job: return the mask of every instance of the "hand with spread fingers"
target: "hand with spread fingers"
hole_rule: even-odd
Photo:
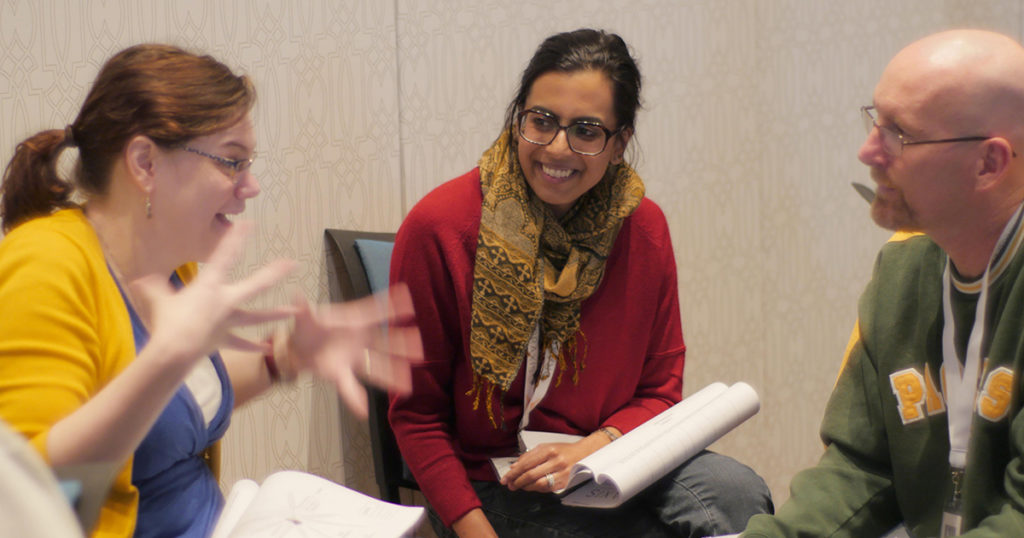
[[[391,287],[388,291],[350,302],[333,304],[312,308],[300,297],[296,302],[295,327],[288,344],[288,353],[298,370],[308,369],[333,383],[349,408],[361,418],[367,415],[366,392],[359,380],[385,390],[405,394],[411,390],[410,366],[423,361],[423,349],[408,288],[403,283]]]
[[[211,254],[208,262],[194,280],[180,290],[173,289],[165,275],[151,275],[135,280],[130,287],[139,297],[136,306],[152,331],[150,343],[159,347],[178,349],[185,345],[189,348],[181,351],[180,356],[198,359],[223,346],[245,351],[262,351],[265,345],[231,334],[232,329],[285,319],[293,315],[295,310],[291,305],[259,310],[248,310],[241,307],[245,302],[275,285],[295,269],[296,262],[288,260],[278,260],[268,264],[243,280],[232,282],[226,278],[241,254],[244,244],[252,229],[252,223],[239,222],[229,230]]]

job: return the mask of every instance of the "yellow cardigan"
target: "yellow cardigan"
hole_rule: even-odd
[[[68,209],[29,221],[15,228],[0,243],[0,417],[29,440],[48,463],[47,437],[52,425],[76,409],[94,395],[135,358],[136,354],[128,311],[107,266],[98,238],[80,209]],[[132,461],[130,457],[115,479],[92,535],[99,537],[130,537],[134,532],[139,493],[131,483]],[[194,263],[181,270],[184,282],[194,275]]]

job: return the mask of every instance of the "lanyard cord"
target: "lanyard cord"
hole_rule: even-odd
[[[962,367],[954,345],[955,323],[951,304],[950,263],[948,259],[943,274],[943,307],[945,319],[943,330],[943,362],[945,373],[945,383],[950,446],[949,462],[954,469],[964,469],[966,465],[966,457],[970,434],[970,427],[976,398],[980,366],[981,342],[984,332],[987,309],[988,281],[988,269],[984,272],[981,294],[976,307],[974,324],[969,339],[964,363]]]

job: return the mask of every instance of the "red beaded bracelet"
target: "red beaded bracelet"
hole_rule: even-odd
[[[278,370],[278,362],[275,361],[273,357],[273,336],[269,337],[266,342],[270,345],[270,353],[266,354],[263,354],[263,364],[266,365],[266,373],[270,375],[270,381],[275,383],[281,381],[281,370]]]
[[[288,329],[282,327],[277,330],[267,339],[267,343],[270,348],[270,352],[263,355],[265,366],[272,383],[292,381],[296,376],[296,372],[289,362],[290,356],[289,344],[290,336]],[[280,360],[284,360],[283,364]]]

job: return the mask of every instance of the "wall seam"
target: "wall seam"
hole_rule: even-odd
[[[399,0],[393,0],[395,61],[396,99],[396,109],[398,124],[399,144],[398,148],[399,156],[399,169],[401,217],[400,221],[404,219],[408,211],[407,192],[407,179],[405,171],[404,148],[405,142],[404,131],[402,89],[401,63],[399,44]]]

